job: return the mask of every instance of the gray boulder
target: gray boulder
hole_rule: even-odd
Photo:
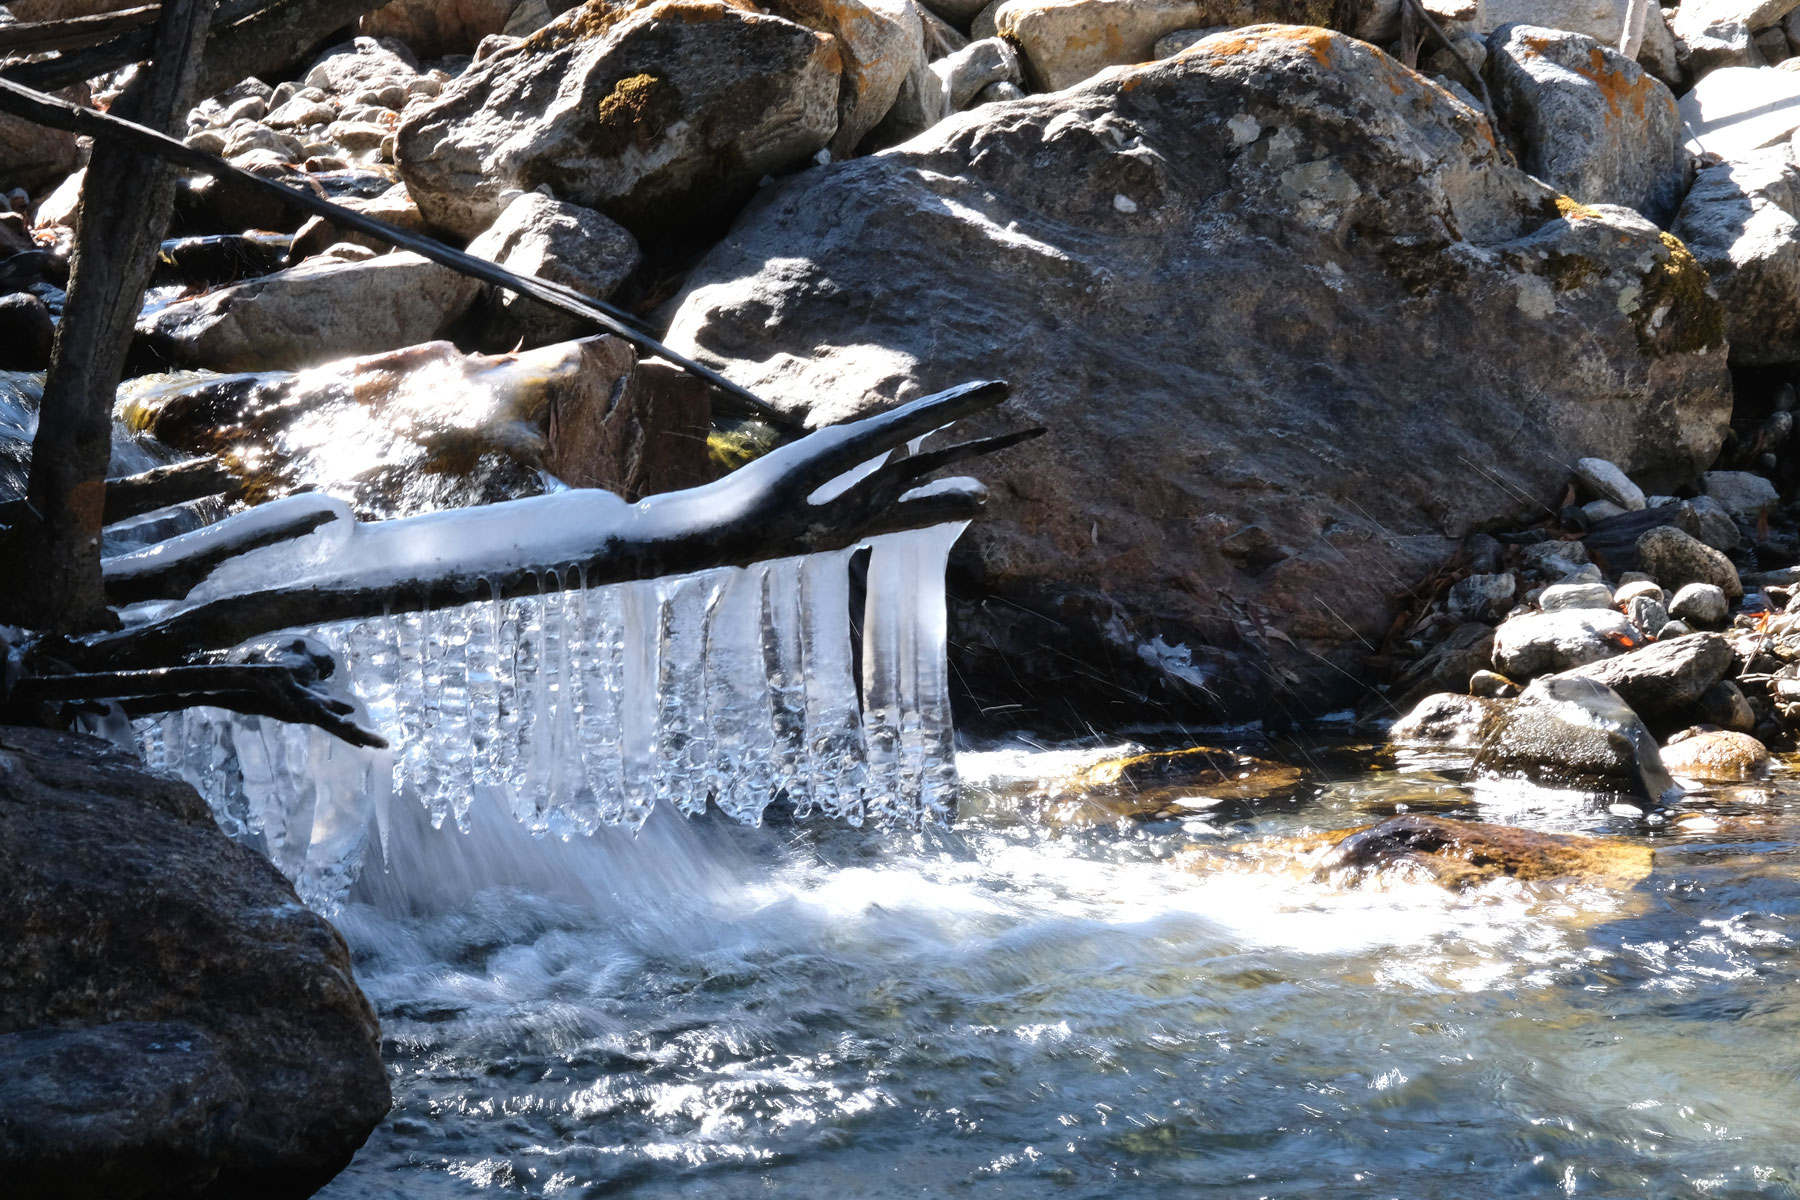
[[[1688,182],[1690,166],[1675,98],[1667,86],[1620,53],[1585,35],[1531,25],[1512,25],[1490,36],[1487,73],[1496,101],[1519,142],[1521,162],[1530,172],[1577,200],[1589,203],[1617,204],[1635,209],[1662,226],[1673,216]]]
[[[1384,711],[1388,720],[1400,715],[1429,695],[1435,693],[1465,691],[1471,678],[1492,665],[1494,631],[1492,627],[1475,622],[1466,622],[1457,626],[1397,679],[1384,702]]]
[[[1735,601],[1743,596],[1743,587],[1735,567],[1723,554],[1676,527],[1666,526],[1649,530],[1640,537],[1636,545],[1636,557],[1639,568],[1651,574],[1665,589],[1676,591],[1690,583],[1708,583],[1719,587],[1726,597]]]
[[[1701,486],[1706,496],[1715,502],[1729,514],[1754,521],[1767,509],[1777,505],[1780,499],[1776,487],[1768,478],[1751,472],[1737,471],[1709,471],[1701,476]]]
[[[346,356],[392,350],[441,337],[474,303],[481,286],[475,281],[412,253],[393,253],[357,263],[321,257],[276,273],[166,306],[139,320],[137,334],[147,351],[174,365],[224,371],[304,368]]]
[[[1006,376],[1016,400],[993,424],[1044,423],[1054,434],[982,465],[994,513],[962,541],[958,667],[973,684],[1041,695],[1052,678],[1099,678],[1078,697],[1165,695],[1182,703],[1327,704],[1344,699],[1360,656],[1386,632],[1394,589],[1447,561],[1467,533],[1562,487],[1569,446],[1610,459],[1652,486],[1693,478],[1715,455],[1730,407],[1718,310],[1692,260],[1635,213],[1575,207],[1540,182],[1500,163],[1480,116],[1366,44],[1315,28],[1262,27],[1209,37],[1175,58],[1109,73],[1079,88],[956,115],[903,147],[805,174],[770,190],[693,272],[667,340],[818,427],[966,379]]]
[[[1713,549],[1727,552],[1740,548],[1743,543],[1742,533],[1729,511],[1716,499],[1710,496],[1701,496],[1681,502],[1676,514],[1676,525]]]
[[[951,109],[960,110],[969,107],[984,89],[995,83],[1018,83],[1021,79],[1021,68],[1016,51],[1004,39],[990,38],[971,42],[968,46],[931,64],[930,68],[943,84]]]
[[[850,157],[864,137],[879,124],[894,104],[910,74],[927,66],[926,38],[920,10],[909,0],[769,0],[758,7],[835,39],[842,59],[842,84],[838,98],[838,121],[827,147],[834,157]]]
[[[1506,719],[1477,756],[1471,768],[1472,778],[1521,776],[1542,785],[1635,796],[1655,804],[1680,794],[1663,765],[1657,742],[1634,711],[1617,693],[1599,681],[1585,678],[1552,677],[1533,682],[1514,703]]]
[[[359,32],[371,38],[395,38],[421,57],[434,58],[449,54],[466,54],[472,52],[484,37],[504,32],[520,0],[391,0],[386,4],[363,16],[358,24]]]
[[[1494,619],[1500,617],[1511,608],[1518,590],[1516,578],[1510,571],[1492,574],[1472,574],[1453,584],[1447,596],[1446,607],[1451,616],[1459,621]]]
[[[1731,644],[1718,634],[1699,634],[1650,645],[1641,649],[1563,672],[1560,677],[1593,679],[1611,688],[1638,713],[1649,718],[1680,714],[1699,702],[1700,698],[1723,679],[1735,660]]]
[[[1756,715],[1740,686],[1734,680],[1724,679],[1701,695],[1694,707],[1694,716],[1700,722],[1742,732],[1751,732],[1756,726]]]
[[[558,198],[599,210],[637,233],[727,216],[766,176],[803,164],[830,141],[838,126],[842,56],[835,39],[782,18],[691,0],[664,0],[636,10],[585,4],[533,34],[517,49],[482,61],[447,85],[437,100],[410,113],[397,130],[396,158],[406,184],[428,222],[471,237],[498,218],[506,191],[549,185]]]
[[[562,284],[596,299],[605,300],[634,272],[640,260],[638,244],[628,231],[598,212],[529,191],[514,198],[494,225],[468,244],[467,253],[493,261],[512,270]],[[521,342],[537,345],[576,338],[590,332],[592,325],[502,288],[488,305],[482,337],[493,349],[510,349]]]
[[[1613,597],[1611,590],[1603,583],[1597,582],[1561,583],[1545,588],[1539,598],[1539,606],[1545,613],[1570,609],[1612,609]]]
[[[1593,495],[1613,503],[1622,511],[1636,511],[1646,508],[1646,495],[1617,465],[1600,458],[1584,457],[1576,461],[1573,472],[1578,482]]]
[[[1671,230],[1703,265],[1724,307],[1732,360],[1749,365],[1783,363],[1800,359],[1800,172],[1789,144],[1746,153],[1738,160],[1700,170]]]
[[[1578,608],[1558,611],[1520,614],[1504,622],[1495,632],[1494,668],[1511,679],[1522,681],[1553,671],[1563,671],[1623,653],[1636,645],[1640,635],[1624,615],[1611,609]]]
[[[12,1195],[224,1200],[249,1195],[296,1199],[310,1195],[342,1168],[389,1108],[376,1018],[353,980],[349,952],[331,925],[299,903],[292,888],[264,857],[225,838],[190,785],[144,774],[134,759],[94,739],[6,727],[0,730],[0,949],[0,1170]]]
[[[341,96],[348,96],[398,83],[403,87],[418,75],[418,64],[398,41],[363,36],[328,50],[316,60],[304,77],[304,86]]]

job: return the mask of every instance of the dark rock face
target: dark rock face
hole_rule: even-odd
[[[26,729],[0,729],[0,980],[0,1174],[12,1195],[38,1197],[305,1197],[343,1167],[389,1107],[376,1018],[352,979],[348,951],[332,926],[300,904],[291,887],[263,857],[226,839],[191,786],[146,775],[131,760],[97,740]]]
[[[1334,708],[1356,694],[1360,659],[1382,640],[1395,602],[1479,523],[1530,515],[1521,498],[1555,497],[1572,457],[1600,455],[1652,484],[1693,477],[1715,455],[1729,409],[1721,312],[1686,250],[1629,212],[1583,208],[1500,161],[1479,116],[1366,44],[1319,29],[1261,26],[1207,37],[1174,59],[1108,72],[1074,89],[961,113],[897,149],[802,175],[766,195],[697,269],[673,319],[668,341],[819,426],[972,378],[1007,377],[1017,398],[1000,422],[1041,421],[1052,435],[981,465],[994,502],[952,563],[956,669],[982,703],[1024,705],[1024,720],[1045,720],[1044,696],[1072,696],[1097,721],[1157,699],[1175,708],[1280,713]]]

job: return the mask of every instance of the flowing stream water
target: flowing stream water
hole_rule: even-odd
[[[496,805],[476,804],[466,832],[431,826],[421,806],[396,806],[389,855],[417,869],[366,872],[337,918],[384,1028],[396,1107],[325,1196],[335,1200],[513,1195],[598,1197],[1227,1196],[1251,1197],[1788,1196],[1800,1191],[1800,781],[1784,766],[1765,784],[1691,796],[1682,816],[1658,823],[1552,792],[1464,783],[1455,768],[1328,740],[1249,747],[1307,770],[1300,786],[1216,802],[1201,794],[1146,818],[1059,825],[1029,783],[1065,774],[1078,755],[1016,745],[961,754],[962,806],[955,824],[908,831],[818,821],[750,827],[658,808],[641,830],[536,838]],[[1461,893],[1396,873],[1352,885],[1315,877],[1297,835],[1366,824],[1401,810],[1615,835],[1655,849],[1650,876],[1632,883],[1498,881]]]

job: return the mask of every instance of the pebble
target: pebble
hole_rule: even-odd
[[[270,127],[287,129],[328,125],[337,118],[337,111],[329,104],[295,97],[268,115],[266,122]]]
[[[1703,583],[1690,583],[1679,589],[1667,606],[1669,615],[1694,627],[1705,628],[1718,628],[1725,625],[1729,617],[1729,604],[1723,591],[1715,585]]]
[[[1696,632],[1684,622],[1679,620],[1671,620],[1660,629],[1656,636],[1658,641],[1665,641],[1690,635]]]
[[[1624,471],[1612,462],[1599,458],[1587,457],[1578,460],[1574,466],[1574,478],[1598,498],[1610,501],[1626,511],[1643,510],[1647,504],[1645,493],[1627,477]]]
[[[1648,637],[1655,637],[1669,621],[1669,615],[1658,588],[1656,595],[1644,594],[1635,595],[1623,605],[1624,610],[1634,626]]]

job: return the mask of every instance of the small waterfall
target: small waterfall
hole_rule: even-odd
[[[913,825],[950,816],[956,779],[947,684],[944,575],[948,552],[965,525],[958,523],[871,538],[858,691],[851,620],[850,549],[656,580],[590,588],[581,579],[546,571],[538,594],[308,630],[335,652],[371,720],[392,742],[384,752],[353,748],[316,729],[205,708],[172,713],[136,724],[145,762],[193,782],[228,833],[263,849],[313,906],[331,910],[363,869],[374,830],[387,871],[409,870],[393,853],[394,803],[421,805],[431,825],[472,833],[474,808],[508,810],[526,832],[568,839],[611,825],[639,829],[658,803],[694,815],[712,805],[739,821],[755,824],[778,798],[800,815]]]

